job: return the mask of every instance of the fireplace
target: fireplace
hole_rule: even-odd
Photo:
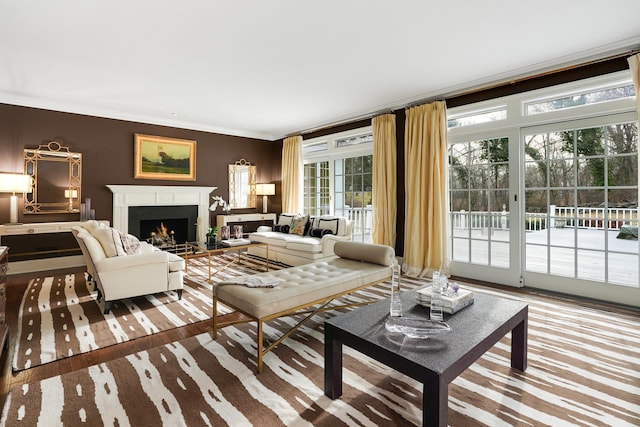
[[[181,205],[179,206],[137,206],[129,207],[128,224],[128,232],[142,240],[150,239],[151,233],[160,233],[161,228],[165,228],[169,234],[173,234],[173,238],[176,243],[192,242],[196,240],[196,229],[198,214],[198,205]]]
[[[180,186],[112,185],[106,185],[113,192],[113,227],[123,232],[134,234],[129,229],[129,208],[138,207],[197,206],[197,216],[194,228],[187,224],[187,228],[196,229],[196,238],[191,240],[201,242],[206,242],[206,233],[209,226],[209,215],[210,195],[217,187]]]

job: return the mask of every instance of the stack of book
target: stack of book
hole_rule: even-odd
[[[228,240],[222,240],[221,243],[224,246],[230,246],[228,247],[235,246],[239,246],[248,245],[252,242],[248,239],[230,239]]]
[[[474,303],[473,292],[467,289],[459,288],[456,294],[442,294],[443,313],[453,314]],[[431,305],[431,296],[432,290],[431,286],[427,286],[427,287],[416,290],[416,299],[419,304],[428,307]]]

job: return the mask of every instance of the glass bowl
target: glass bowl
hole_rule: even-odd
[[[411,338],[417,338],[424,339],[443,333],[449,332],[451,329],[448,324],[442,321],[434,321],[426,319],[399,317],[389,317],[385,323],[386,330],[393,333],[401,333]]]

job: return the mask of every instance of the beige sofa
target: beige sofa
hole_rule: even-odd
[[[277,224],[272,227],[262,226],[255,232],[249,234],[249,240],[268,244],[268,255],[270,260],[280,262],[288,265],[295,266],[329,259],[334,256],[334,245],[340,241],[347,241],[352,239],[352,228],[351,221],[344,217],[336,216],[322,216],[310,217],[304,233],[300,235],[291,232],[290,226],[296,215],[284,213],[279,215]],[[249,248],[248,253],[254,255],[266,258],[267,254],[267,248],[262,246]],[[289,228],[283,231],[282,226],[289,226]]]
[[[98,291],[98,302],[104,301],[104,313],[108,314],[113,302],[120,299],[175,290],[179,300],[182,295],[185,261],[177,255],[162,251],[145,242],[139,242],[135,237],[121,233],[96,221],[88,221],[79,226],[73,227],[72,232],[78,242],[83,254],[90,280],[94,280]]]
[[[262,372],[263,356],[274,348],[313,315],[318,312],[327,309],[327,305],[334,299],[389,279],[392,275],[392,267],[395,262],[395,252],[390,246],[343,241],[335,244],[335,255],[332,259],[253,275],[236,277],[214,285],[213,314],[213,337],[217,338],[217,330],[222,327],[239,322],[235,320],[228,323],[220,323],[216,317],[218,301],[243,313],[248,320],[239,320],[243,322],[256,321],[258,326],[257,339],[257,364],[258,372]],[[263,322],[299,313],[310,313],[307,317],[266,348],[263,345]],[[249,287],[246,283],[256,283],[256,277],[264,283],[277,282],[276,287]],[[371,301],[342,305],[341,307],[366,304]],[[334,309],[339,307],[332,306],[328,309]]]

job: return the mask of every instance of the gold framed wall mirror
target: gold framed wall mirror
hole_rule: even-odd
[[[229,165],[229,204],[231,209],[256,208],[256,197],[255,193],[256,175],[256,166],[245,160],[246,159],[242,159],[234,163]]]
[[[82,154],[70,151],[68,147],[63,146],[55,140],[45,144],[41,145],[34,149],[24,149],[24,172],[32,177],[32,192],[25,195],[24,202],[24,214],[76,213],[80,211],[82,168]]]

